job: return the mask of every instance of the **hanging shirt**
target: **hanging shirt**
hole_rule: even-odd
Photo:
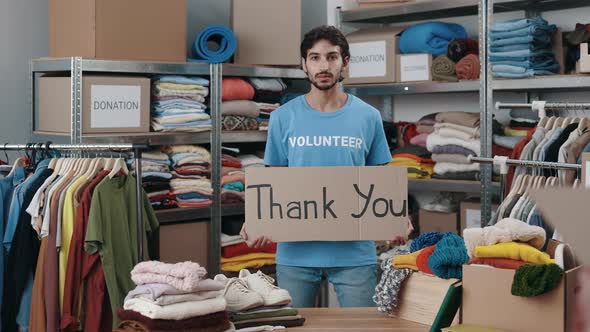
[[[265,155],[265,164],[272,166],[307,167],[316,166],[360,166],[388,164],[392,159],[386,139],[379,111],[356,97],[349,95],[346,104],[336,112],[318,112],[309,105],[303,95],[276,109],[271,115]],[[311,242],[282,242],[277,245],[277,264],[308,267],[337,267],[358,266],[376,264],[376,249],[373,241],[338,241],[330,242],[315,241]]]
[[[124,298],[135,286],[130,277],[130,272],[139,261],[138,244],[138,237],[136,181],[133,176],[121,176],[110,179],[106,177],[95,189],[92,199],[85,242],[85,251],[89,254],[100,253],[113,315],[113,329],[118,325],[116,310],[122,307]],[[147,254],[147,238],[159,227],[157,219],[146,195],[142,189],[143,199],[143,214],[145,223],[144,227],[145,233],[143,246]]]
[[[4,236],[4,226],[8,218],[13,196],[14,190],[19,184],[23,182],[26,176],[24,168],[20,167],[14,169],[14,173],[0,180],[0,217],[3,219],[0,223],[0,236]],[[4,279],[4,271],[6,254],[3,244],[0,248],[0,309],[2,306],[2,302]]]

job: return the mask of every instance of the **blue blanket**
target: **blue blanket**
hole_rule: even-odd
[[[399,47],[402,54],[415,53],[429,53],[435,56],[446,54],[449,42],[453,39],[460,39],[467,38],[467,33],[463,26],[457,24],[438,22],[428,22],[415,25],[405,30],[400,37],[399,43]]]

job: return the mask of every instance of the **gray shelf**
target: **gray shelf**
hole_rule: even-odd
[[[440,93],[465,92],[475,92],[479,91],[479,80],[473,81],[465,81],[453,83],[439,82],[415,82],[403,83],[381,84],[351,85],[346,85],[345,88],[346,91],[356,95],[406,95],[417,94]]]
[[[82,58],[82,68],[83,72],[98,72],[121,73],[148,74],[146,75],[163,74],[189,75],[210,76],[210,65],[206,63],[182,63],[160,62],[138,61],[108,60],[94,59],[90,59]],[[43,58],[31,60],[32,72],[50,72],[71,71],[72,67],[72,62],[71,58]]]
[[[499,91],[525,91],[546,90],[559,91],[586,90],[590,88],[590,75],[557,75],[553,76],[543,76],[527,79],[498,79],[494,80],[493,85],[494,90]]]
[[[437,192],[441,191],[454,192],[477,193],[481,193],[481,182],[479,181],[446,180],[438,179],[408,179],[408,191],[413,192],[425,191],[428,192]],[[492,192],[499,192],[499,183],[493,183],[491,188]]]
[[[276,67],[254,66],[249,66],[229,64],[223,64],[222,72],[223,77],[229,77],[233,76],[242,77],[265,77],[289,79],[305,79],[306,77],[305,73],[300,68],[280,68]]]
[[[427,20],[432,20],[445,18],[478,15],[478,0],[431,0],[380,8],[356,9],[342,11],[342,23],[378,23],[383,24]],[[494,9],[495,13],[509,12],[514,11],[523,11],[532,8],[539,11],[547,11],[590,6],[589,0],[521,0],[517,1],[511,0],[496,0],[494,3]]]
[[[221,137],[223,143],[246,143],[267,142],[267,131],[251,130],[253,131],[223,131]]]
[[[208,221],[211,217],[211,207],[204,207],[202,208],[178,208],[154,211],[161,225],[164,224],[194,221]],[[234,204],[230,205],[221,205],[221,216],[235,216],[244,215],[244,204]]]
[[[164,145],[187,144],[210,144],[211,134],[210,130],[205,132],[189,133],[167,133],[153,132],[145,134],[92,134],[83,135],[82,142],[90,144],[102,144],[125,143],[139,143],[156,146]]]

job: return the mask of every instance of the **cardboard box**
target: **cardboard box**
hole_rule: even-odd
[[[391,83],[396,82],[396,77],[397,63],[396,56],[399,52],[399,35],[406,27],[385,27],[360,30],[347,35],[347,38],[350,48],[351,57],[344,84],[386,83]]]
[[[301,32],[302,5],[301,0],[232,0],[232,27],[236,37],[238,47],[234,57],[234,62],[238,64],[257,65],[270,65],[301,66],[301,59],[299,47],[302,39]]]
[[[460,204],[460,226],[461,234],[464,229],[469,228],[481,228],[481,205],[479,201],[461,201]],[[492,204],[492,214],[498,208],[498,204]]]
[[[580,58],[578,62],[577,63],[577,72],[582,73],[590,73],[590,57],[588,43],[584,43],[580,44]]]
[[[566,48],[564,44],[563,35],[562,30],[558,28],[553,34],[551,43],[556,62],[560,65],[560,69],[559,74],[565,74],[566,62]]]
[[[246,198],[245,207],[246,225],[249,236],[256,237],[262,235],[268,236],[274,241],[338,241],[361,240],[389,240],[398,235],[405,235],[408,227],[407,176],[407,167],[378,166],[376,167],[350,167],[250,168],[246,169]],[[361,143],[353,137],[343,137],[348,139],[340,144],[352,140],[351,146]]]
[[[397,61],[398,65],[396,73],[396,81],[399,82],[428,81],[432,80],[431,68],[432,64],[432,54],[405,54],[403,55],[397,55]]]
[[[439,212],[433,212],[421,209],[419,211],[419,219],[420,233],[424,233],[433,231],[442,232],[453,232],[458,234],[458,218],[456,212],[449,213]]]
[[[160,228],[160,260],[167,263],[175,263],[187,261],[192,261],[198,263],[206,268],[208,263],[209,222],[203,221],[195,221],[195,222],[172,224],[162,224]]]
[[[49,57],[60,57],[79,56],[87,58],[186,62],[186,0],[124,0],[49,0]]]
[[[463,274],[462,324],[471,324],[517,332],[558,331],[570,331],[574,309],[574,290],[579,267],[566,271],[560,285],[551,292],[535,297],[528,298],[511,295],[511,289],[515,271],[482,266],[463,265]]]
[[[414,272],[404,282],[399,295],[400,299],[400,306],[390,316],[431,326],[438,313],[450,286],[457,282],[459,279],[444,279],[418,272]],[[458,311],[452,323],[457,325],[460,321],[460,315]]]
[[[145,133],[150,131],[150,79],[139,77],[107,76],[83,76],[82,93],[82,133],[125,133],[130,132]],[[38,79],[38,120],[36,130],[54,133],[70,133],[71,115],[71,86],[69,77],[57,77],[45,76]]]

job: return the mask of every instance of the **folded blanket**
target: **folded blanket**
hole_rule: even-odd
[[[435,133],[443,137],[450,138],[454,138],[467,141],[472,140],[478,139],[480,137],[478,136],[474,136],[473,134],[469,134],[463,131],[454,128],[446,127],[436,128],[435,126]]]
[[[143,160],[157,160],[169,162],[169,158],[167,154],[166,154],[161,151],[156,150],[152,150],[152,151],[143,152],[142,155]]]
[[[158,81],[154,83],[154,87],[165,88],[163,89],[184,90],[189,91],[201,94],[208,93],[208,88],[202,85],[198,84],[183,84],[171,82],[166,82]]]
[[[193,84],[203,86],[209,86],[209,80],[204,78],[191,76],[169,75],[156,75],[152,77],[154,83],[160,82],[164,82],[182,84]]]
[[[163,88],[156,86],[153,90],[153,95],[157,98],[168,97],[183,98],[203,103],[205,102],[205,98],[208,94],[208,90],[185,90],[171,89]]]
[[[151,330],[173,331],[185,329],[191,329],[206,328],[218,325],[228,321],[228,314],[226,311],[222,311],[198,317],[193,317],[183,320],[167,320],[151,319],[137,312],[129,310],[123,310],[119,309],[117,313],[118,317],[123,321],[128,321],[130,320],[139,322],[143,324]]]
[[[242,116],[226,115],[222,115],[222,126],[223,130],[232,131],[247,131],[258,130],[258,123],[256,119]]]
[[[399,47],[402,54],[415,53],[429,53],[438,56],[447,53],[448,45],[451,40],[456,39],[462,39],[467,38],[467,34],[464,28],[457,24],[438,22],[427,22],[417,24],[405,30],[401,35],[399,41]]]
[[[465,164],[470,164],[472,163],[468,160],[467,156],[459,154],[434,154],[433,152],[432,156],[432,160],[437,163],[444,163]]]
[[[504,218],[496,223],[494,226],[489,226],[482,228],[468,228],[463,231],[463,235],[469,255],[472,256],[473,252],[477,246],[487,246],[499,243],[504,243],[516,241],[526,243],[535,248],[540,249],[544,246],[546,234],[543,228],[536,226],[532,226],[519,220],[510,218]]]
[[[561,267],[555,264],[549,264],[545,265],[524,265],[518,268],[514,276],[511,291],[512,295],[524,297],[533,297],[547,293],[558,287],[562,279],[564,273]]]
[[[150,181],[167,180],[172,178],[172,174],[168,172],[143,172],[142,175],[142,180],[146,181]]]
[[[260,248],[252,248],[248,247],[246,243],[240,243],[238,244],[226,246],[222,248],[222,257],[227,258],[231,258],[243,255],[254,253],[276,253],[277,246],[276,243],[272,243],[264,247]]]
[[[195,145],[168,145],[163,148],[162,151],[167,154],[188,153],[198,154],[204,156],[210,156],[210,155],[209,151],[205,148],[201,146]]]
[[[249,78],[248,80],[255,90],[259,91],[282,92],[286,90],[287,88],[286,84],[279,78]]]
[[[457,63],[455,68],[457,77],[460,80],[475,80],[479,79],[480,75],[481,66],[479,56],[471,54],[464,57]]]
[[[142,172],[166,172],[170,171],[169,166],[161,165],[146,165],[141,167]]]
[[[222,177],[221,184],[224,185],[228,183],[230,183],[238,181],[238,182],[245,183],[245,175],[243,174],[234,174],[228,175],[230,174],[227,175]]]
[[[456,63],[462,59],[469,55],[479,55],[479,44],[477,40],[469,38],[463,39],[454,39],[450,41],[448,45],[447,52],[448,57]]]
[[[192,132],[194,133],[199,132],[210,131],[212,127],[211,120],[196,121],[191,123],[171,125],[167,124],[165,125],[159,124],[156,118],[151,124],[152,128],[156,132]]]
[[[183,291],[191,292],[197,289],[199,283],[207,273],[206,270],[197,263],[191,262],[185,262],[174,264],[168,264],[156,261],[146,261],[136,265],[131,272],[131,279],[138,285],[154,283],[165,283]]]
[[[255,91],[251,84],[244,80],[239,78],[224,78],[222,81],[222,101],[235,100],[253,100]]]
[[[476,246],[474,252],[474,257],[479,258],[507,258],[517,260],[521,260],[533,264],[546,264],[555,263],[554,259],[551,259],[547,253],[542,252],[528,244],[515,242],[509,242],[507,243],[503,243],[487,246]]]
[[[158,119],[157,123],[162,124],[177,124],[190,122],[204,120],[210,120],[210,115],[206,113],[188,113],[186,114],[159,116],[156,118]]]
[[[260,115],[260,110],[255,102],[247,100],[233,100],[229,101],[222,102],[222,115],[229,115],[242,116],[252,118],[256,118]]]
[[[202,316],[226,310],[226,302],[223,296],[221,296],[216,298],[199,301],[186,302],[173,304],[164,306],[160,306],[138,298],[134,298],[124,301],[124,309],[135,311],[142,315],[152,319],[175,320],[179,320]]]
[[[458,112],[454,111],[452,112],[441,112],[436,115],[436,121],[439,122],[451,123],[473,128],[479,127],[480,121],[480,113]]]
[[[275,103],[273,104],[269,103],[257,102],[257,105],[261,111],[265,111],[271,113],[279,107],[280,105],[279,103]]]
[[[455,82],[459,81],[456,75],[455,64],[447,55],[441,55],[433,60],[431,69],[433,80],[438,81]]]
[[[410,142],[412,145],[416,145],[424,147],[426,147],[426,145],[427,139],[429,134],[419,134],[411,139]]]
[[[424,124],[417,124],[416,129],[417,133],[420,134],[429,134],[435,131],[434,130],[433,124],[428,124],[430,125]]]
[[[453,129],[453,130],[462,132],[468,136],[465,136],[469,139],[479,138],[480,136],[480,130],[479,126],[475,127],[469,127],[453,123],[447,122],[439,122],[441,123],[436,123],[434,126],[435,132],[440,130],[443,129]]]
[[[264,160],[255,155],[250,154],[246,154],[244,155],[240,155],[239,157],[241,161],[243,168],[245,168],[253,166],[264,166]]]
[[[468,172],[471,171],[478,171],[480,168],[479,164],[461,164],[453,163],[439,162],[434,165],[434,173],[444,175],[448,173]]]
[[[168,284],[160,283],[147,284],[139,285],[128,293],[125,300],[141,297],[153,301],[157,301],[158,298],[169,295],[180,295],[187,294],[185,291],[178,289]],[[197,289],[195,290],[195,294],[199,294],[219,291],[224,289],[224,283],[210,279],[204,279],[199,282]]]
[[[440,146],[453,145],[462,147],[469,150],[474,152],[476,156],[480,156],[481,146],[479,140],[463,140],[455,138],[446,137],[433,133],[428,136],[427,141],[427,147],[428,151],[435,152],[433,147]]]
[[[195,189],[200,188],[211,188],[211,182],[209,179],[203,178],[201,179],[195,179],[197,180],[189,179],[172,179],[170,182],[170,187],[173,188],[194,187]]]
[[[488,265],[494,267],[504,269],[517,270],[521,266],[528,263],[523,261],[504,258],[472,258],[469,263],[470,264]]]

